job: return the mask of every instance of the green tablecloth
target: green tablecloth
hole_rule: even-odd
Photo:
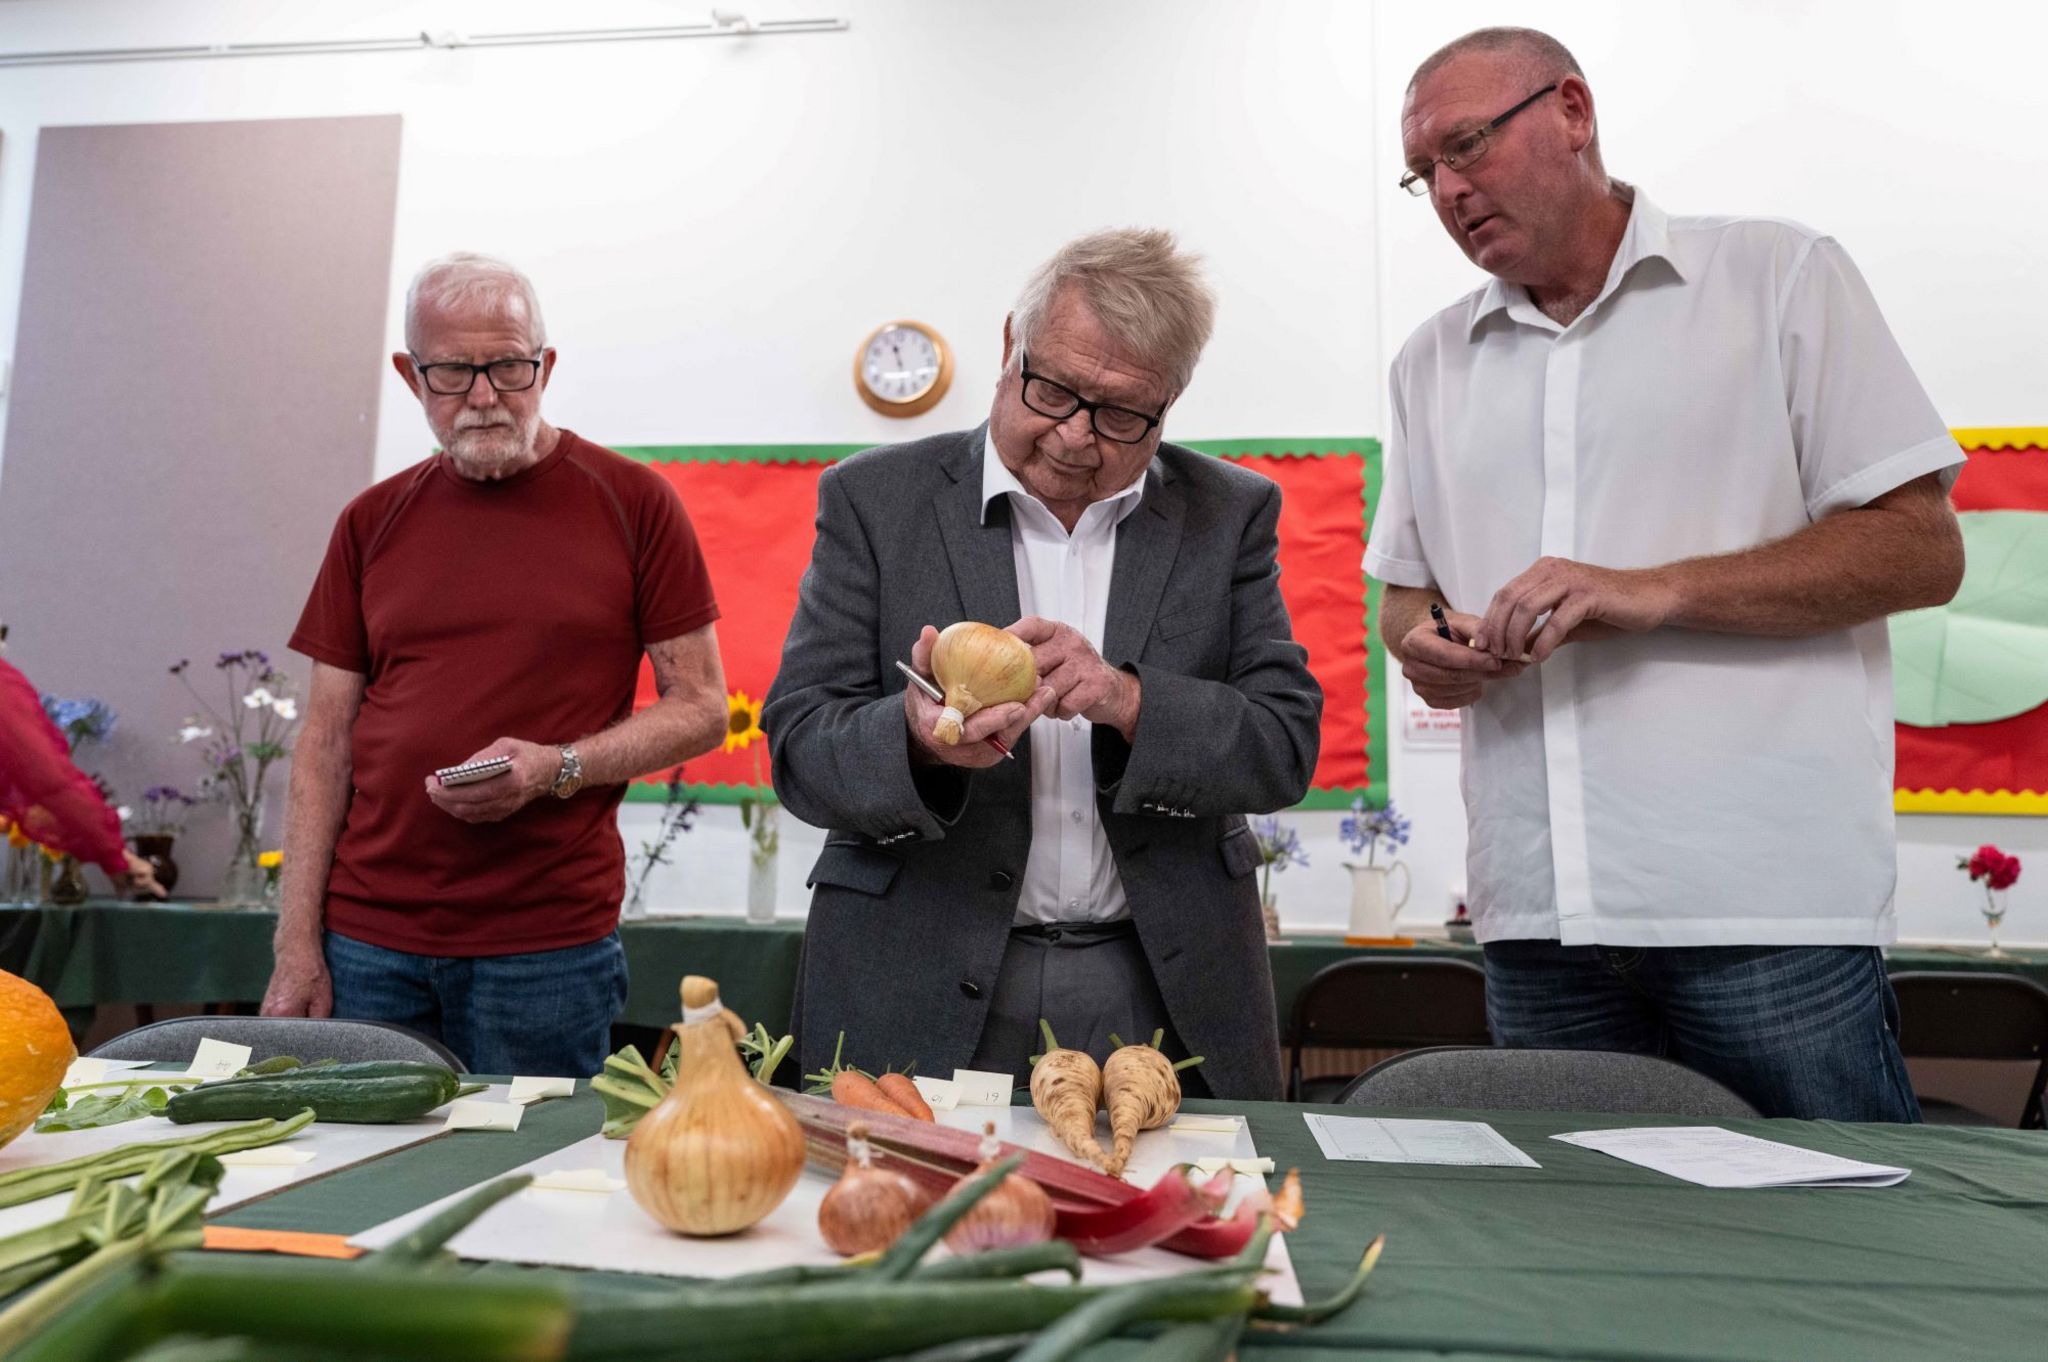
[[[1564,1358],[1816,1362],[2035,1358],[2048,1351],[2048,1138],[2039,1133],[1780,1121],[1725,1122],[1730,1128],[1915,1171],[1907,1183],[1888,1189],[1713,1191],[1695,1187],[1547,1138],[1562,1131],[1658,1123],[1653,1119],[1529,1113],[1399,1113],[1485,1119],[1543,1166],[1539,1170],[1327,1163],[1301,1119],[1306,1107],[1190,1101],[1189,1110],[1248,1112],[1258,1150],[1302,1171],[1308,1216],[1289,1244],[1305,1292],[1313,1299],[1338,1287],[1371,1234],[1386,1232],[1389,1247],[1364,1299],[1315,1331],[1246,1347],[1245,1355],[1301,1360],[1369,1352],[1373,1358]],[[463,1134],[429,1142],[226,1213],[226,1224],[352,1234],[595,1132],[599,1105],[587,1094],[530,1108],[517,1134]]]
[[[253,1002],[260,1000],[271,968],[270,936],[276,919],[270,913],[97,901],[77,908],[0,908],[0,967],[36,982],[64,1008],[111,1003]],[[678,1017],[677,982],[687,972],[718,978],[723,998],[745,1018],[780,1030],[789,1018],[803,931],[799,920],[760,925],[722,917],[648,920],[624,923],[621,930],[632,982],[622,1022],[654,1028]],[[1301,934],[1269,947],[1280,1022],[1285,1031],[1294,998],[1321,967],[1354,956],[1481,958],[1478,946],[1426,940],[1409,949],[1347,947],[1340,936]],[[1901,946],[1888,954],[1891,970],[2008,970],[2048,985],[2048,951],[2024,950],[1998,961],[1973,951]]]

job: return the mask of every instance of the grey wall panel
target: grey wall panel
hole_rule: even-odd
[[[310,663],[283,651],[339,508],[372,478],[378,396],[382,382],[401,124],[395,116],[42,129],[39,138],[11,401],[0,468],[0,617],[13,626],[9,657],[45,692],[101,695],[121,714],[112,742],[80,756],[131,800],[152,783],[190,787],[202,773],[195,748],[178,748],[170,736],[192,703],[165,670],[178,657],[194,658],[194,680],[217,693],[213,656],[226,649],[263,648],[304,686]],[[197,816],[180,847],[181,893],[213,893],[230,839],[220,810]],[[280,845],[285,773],[273,772],[268,841]]]

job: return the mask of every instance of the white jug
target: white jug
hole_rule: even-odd
[[[1384,866],[1344,863],[1353,876],[1353,891],[1347,937],[1389,939],[1396,936],[1395,922],[1399,912],[1407,901],[1411,885],[1408,869],[1403,861],[1394,860]],[[1390,900],[1388,884],[1391,873],[1399,870],[1403,884],[1398,898]]]

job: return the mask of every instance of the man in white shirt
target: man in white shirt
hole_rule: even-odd
[[[1387,585],[1381,632],[1421,697],[1461,710],[1473,920],[1487,957],[1490,1020],[1498,1044],[1662,1052],[1724,1081],[1769,1115],[1864,1120],[1919,1119],[1895,1040],[1896,1010],[1878,948],[1895,939],[1891,681],[1885,615],[1948,600],[1962,576],[1962,542],[1945,494],[1963,460],[1847,256],[1833,240],[1788,221],[1670,216],[1603,170],[1590,88],[1563,46],[1531,30],[1487,29],[1463,37],[1423,62],[1409,86],[1403,116],[1404,187],[1429,199],[1450,236],[1494,280],[1423,324],[1393,363],[1391,445],[1365,566]]]
[[[764,716],[778,794],[799,819],[832,829],[815,867],[794,1024],[806,1071],[823,1066],[845,1032],[844,1062],[945,1076],[957,1065],[1027,1077],[1044,1017],[1061,1045],[1107,1057],[1112,1035],[1206,1058],[1183,1082],[1225,1097],[1278,1098],[1280,1082],[1274,1000],[1253,875],[1260,857],[1243,815],[1289,806],[1304,795],[1318,755],[1321,694],[1292,635],[1277,583],[1279,488],[1267,478],[1162,441],[1161,421],[1191,380],[1214,307],[1194,261],[1163,231],[1108,231],[1070,242],[1033,276],[1004,328],[1003,366],[987,426],[860,453],[820,478],[817,542]],[[991,706],[968,717],[957,746],[932,736],[940,708],[895,671],[898,658],[928,677],[935,628],[961,619],[1007,627],[1031,644],[1042,684],[1028,703]]]

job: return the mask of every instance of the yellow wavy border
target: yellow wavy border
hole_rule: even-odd
[[[2048,792],[2040,791],[1973,790],[1965,791],[1952,788],[1947,790],[1920,789],[1914,790],[1896,789],[1894,793],[1894,811],[1901,813],[1972,813],[2002,815],[2048,815]]]
[[[1990,427],[1986,428],[1953,428],[1951,434],[1965,450],[2041,449],[2048,452],[2048,427]]]

